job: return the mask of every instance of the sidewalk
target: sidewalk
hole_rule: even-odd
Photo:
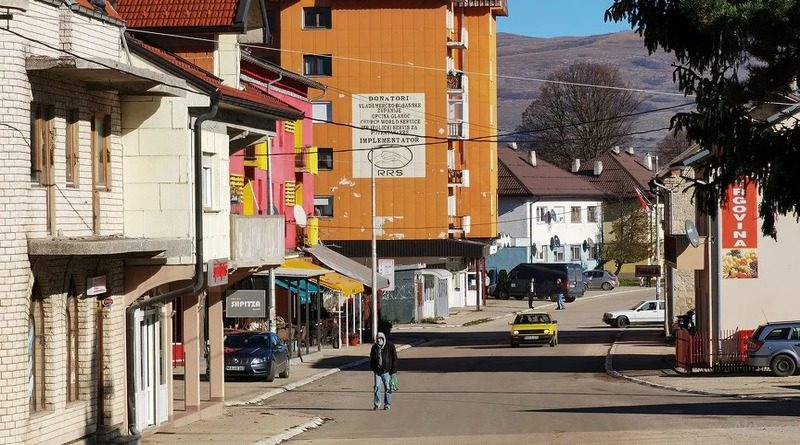
[[[800,399],[800,376],[781,378],[773,376],[767,372],[744,374],[701,373],[693,374],[685,374],[677,372],[674,367],[675,347],[666,343],[662,332],[655,330],[629,329],[621,331],[616,341],[610,348],[606,360],[606,370],[609,375],[626,379],[638,383],[671,390],[706,395],[728,396],[759,399],[780,399],[789,398]]]

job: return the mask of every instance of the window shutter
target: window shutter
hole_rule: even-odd
[[[318,147],[313,146],[308,149],[307,155],[307,163],[310,173],[314,175],[318,174],[319,167],[318,162],[319,157],[318,156]]]
[[[296,185],[295,181],[286,181],[284,184],[284,203],[286,207],[293,207],[296,203],[296,194],[295,196],[296,189]]]

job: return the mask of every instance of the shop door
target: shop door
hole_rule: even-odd
[[[161,326],[159,320],[159,313],[157,308],[145,311],[139,310],[135,311],[134,348],[135,397],[136,427],[141,431],[149,427],[157,425],[167,419],[168,402],[167,398],[168,394],[164,364],[165,360]]]

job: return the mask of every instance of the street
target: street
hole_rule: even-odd
[[[600,443],[702,443],[712,439],[728,443],[782,443],[799,433],[796,425],[800,407],[797,401],[746,400],[685,394],[639,385],[607,376],[604,369],[605,355],[619,330],[605,326],[600,320],[604,311],[626,307],[653,295],[654,289],[628,289],[618,292],[592,291],[560,312],[543,300],[534,305],[548,309],[559,322],[560,344],[556,347],[524,346],[512,349],[508,343],[508,317],[468,327],[393,331],[389,338],[393,341],[425,340],[400,354],[398,367],[400,387],[390,411],[372,411],[372,374],[366,366],[349,369],[265,401],[263,406],[271,410],[295,411],[321,417],[325,424],[295,437],[292,444],[375,443]],[[527,308],[526,301],[503,301],[519,310]]]

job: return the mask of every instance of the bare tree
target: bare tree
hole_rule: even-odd
[[[542,159],[567,169],[574,158],[592,160],[616,145],[625,145],[629,140],[629,136],[635,120],[630,114],[637,108],[641,101],[636,93],[624,89],[626,85],[617,69],[609,65],[580,62],[554,72],[547,77],[550,81],[541,87],[539,97],[531,103],[522,115],[522,122],[517,130],[523,147],[536,150]],[[589,87],[584,85],[604,85],[622,89]]]
[[[633,263],[647,259],[654,253],[654,246],[650,239],[651,227],[649,214],[642,209],[636,200],[623,200],[605,203],[604,213],[613,220],[610,233],[603,241],[601,252],[603,262],[614,261],[616,269],[614,273],[618,275],[623,265]]]
[[[662,164],[668,162],[676,157],[688,148],[690,147],[691,143],[687,138],[685,130],[677,130],[668,134],[656,145],[655,150]]]

